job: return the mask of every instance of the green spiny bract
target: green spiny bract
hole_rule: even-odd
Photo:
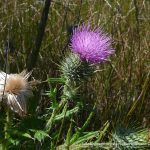
[[[66,98],[71,99],[76,99],[79,95],[78,96],[78,91],[79,87],[77,87],[77,86],[74,82],[70,82],[67,80],[65,85],[64,88],[63,93]]]
[[[60,69],[62,73],[62,77],[66,80],[68,81],[72,81],[77,83],[82,81],[88,77],[91,76],[94,71],[93,66],[88,63],[80,60],[80,57],[78,55],[71,53],[64,59],[64,60],[61,64]]]

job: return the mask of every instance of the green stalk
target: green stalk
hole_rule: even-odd
[[[64,115],[64,116],[62,120],[62,121],[59,132],[57,138],[56,143],[56,147],[59,140],[59,138],[61,134],[64,123],[65,118],[67,110],[68,105],[68,101],[67,101],[64,106],[64,111],[63,109]]]
[[[4,124],[4,142],[2,144],[2,148],[3,150],[7,150],[8,148],[8,142],[7,142],[9,138],[10,137],[8,132],[10,127],[10,123],[11,125],[10,121],[11,119],[10,114],[10,110],[7,106],[6,108],[6,120]],[[4,83],[4,88],[2,96],[3,94],[2,98],[2,102],[5,98],[4,97],[5,89],[6,85],[7,75],[8,74],[10,69],[9,60],[9,49],[10,51],[9,42],[9,38],[10,40],[9,35],[9,28],[8,31],[8,47],[6,49],[6,58],[5,63],[6,67],[5,65],[6,69],[5,67],[6,71],[6,75]]]
[[[8,132],[10,127],[11,121],[10,113],[10,109],[8,108],[7,107],[6,114],[6,120],[4,128],[5,135],[5,139],[8,139],[10,137]]]
[[[65,105],[67,101],[64,99],[62,99],[58,106],[59,107],[56,107],[53,111],[51,116],[46,125],[46,129],[48,133],[50,131],[55,117],[59,111],[60,110],[61,110],[64,105]]]
[[[9,132],[11,121],[10,109],[8,107],[6,110],[6,118],[4,126],[4,142],[2,144],[2,150],[8,150],[8,143],[7,142],[9,138],[10,137]]]
[[[50,132],[52,125],[56,116],[60,110],[64,107],[67,102],[67,99],[65,95],[66,85],[64,85],[64,88],[62,98],[59,104],[53,111],[51,116],[46,125],[46,131],[49,132]]]

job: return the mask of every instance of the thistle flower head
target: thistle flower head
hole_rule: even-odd
[[[79,54],[80,58],[94,64],[103,62],[103,61],[107,60],[110,55],[114,52],[113,48],[111,46],[112,41],[111,38],[100,29],[91,29],[90,25],[86,26],[87,25],[83,25],[80,27],[78,27],[73,30],[73,32],[71,40],[71,44],[70,46],[73,52]]]
[[[24,71],[19,74],[7,74],[1,71],[0,74],[0,100],[4,100],[4,101],[13,111],[18,113],[21,117],[22,116],[26,114],[26,100],[30,95],[31,97],[32,93],[30,89],[29,82],[27,81],[31,73],[26,73],[26,71]]]

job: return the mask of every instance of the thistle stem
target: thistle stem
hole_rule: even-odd
[[[63,107],[67,105],[67,101],[68,101],[65,95],[66,85],[64,85],[63,95],[61,100],[59,104],[53,111],[51,116],[46,125],[46,128],[47,132],[50,132],[54,119],[57,114]]]
[[[8,139],[9,137],[9,133],[8,132],[9,130],[11,117],[10,116],[10,110],[11,109],[7,108],[6,113],[6,120],[4,128],[5,134],[5,139]]]
[[[67,101],[64,99],[62,99],[58,106],[54,109],[51,116],[46,125],[46,130],[49,132],[51,129],[53,122],[53,121],[55,117],[59,111],[60,110],[61,110],[64,105],[65,105]]]
[[[8,143],[7,142],[10,136],[9,134],[9,130],[11,122],[10,110],[8,107],[6,110],[6,118],[4,126],[4,142],[2,144],[2,149],[4,150],[8,150],[8,146],[7,148],[8,144],[7,146]]]
[[[7,142],[9,138],[10,137],[8,132],[10,127],[10,121],[11,117],[10,116],[10,112],[9,108],[6,107],[6,119],[4,125],[4,142],[2,144],[2,148],[3,150],[7,150],[8,148],[8,142]],[[3,94],[2,98],[2,102],[4,100],[4,96],[6,85],[7,75],[9,72],[10,68],[8,58],[9,60],[9,53],[10,49],[9,40],[10,40],[9,33],[9,28],[8,31],[8,44],[6,48],[6,57],[5,64],[6,74],[4,84],[4,88],[2,96]]]
[[[57,138],[56,142],[56,146],[57,146],[59,139],[59,138],[61,134],[64,123],[65,118],[67,110],[68,102],[69,101],[67,101],[64,106],[64,111],[63,109],[64,115],[64,116],[62,120],[62,121],[59,132]]]

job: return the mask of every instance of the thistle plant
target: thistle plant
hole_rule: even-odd
[[[63,93],[61,97],[61,101],[53,108],[53,111],[46,125],[46,130],[49,132],[52,127],[53,124],[56,119],[54,118],[60,118],[57,116],[60,116],[64,115],[64,117],[72,111],[67,109],[68,105],[67,107],[69,99],[75,99],[78,94],[78,89],[83,81],[89,77],[93,74],[95,70],[95,66],[99,63],[101,63],[107,60],[108,58],[114,51],[111,46],[111,38],[105,34],[101,30],[97,29],[92,30],[90,26],[86,26],[84,25],[82,26],[77,28],[73,30],[73,33],[71,39],[70,47],[72,51],[69,54],[61,63],[60,68],[61,74],[61,78],[63,82]],[[71,141],[72,145],[76,140],[77,144],[78,139],[82,133],[84,131],[81,131],[76,133]],[[61,127],[59,131],[59,137],[62,130],[62,126],[64,122],[64,118],[62,121]],[[89,122],[89,117],[82,128],[86,127]],[[96,137],[97,132],[92,133],[92,138]],[[71,132],[69,128],[68,132]],[[58,115],[58,111],[59,112],[61,113]],[[90,115],[90,119],[91,118],[92,115]],[[56,141],[58,141],[58,137],[57,139]],[[57,79],[54,80],[57,81]],[[54,102],[53,100],[52,103]],[[62,109],[62,114],[61,112]],[[57,146],[57,142],[56,143]]]

